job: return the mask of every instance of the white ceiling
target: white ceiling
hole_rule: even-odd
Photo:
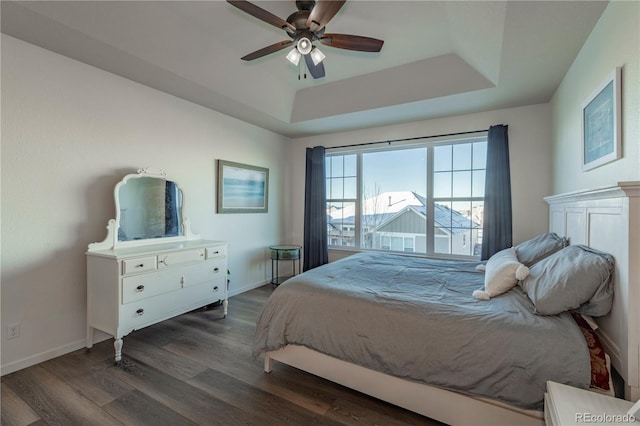
[[[319,79],[298,79],[298,69],[284,59],[287,49],[250,62],[241,61],[240,57],[271,44],[288,39],[286,33],[243,12],[223,1],[1,1],[2,32],[53,51],[290,137],[294,137],[547,102],[552,95],[606,6],[607,2],[593,1],[381,1],[349,0],[327,26],[327,33],[344,33],[383,39],[385,43],[380,53],[353,52],[319,45],[327,56],[324,62],[326,77]],[[283,19],[296,10],[294,1],[258,1],[252,2]]]

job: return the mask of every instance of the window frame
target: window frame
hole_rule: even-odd
[[[452,169],[448,172],[465,171],[470,172],[470,195],[465,197],[444,197],[433,197],[435,174],[434,161],[435,157],[434,152],[437,146],[471,144],[481,142],[487,142],[487,133],[484,133],[465,138],[444,138],[434,141],[403,143],[382,148],[369,146],[361,147],[346,147],[332,151],[326,151],[325,160],[335,156],[355,155],[356,161],[356,198],[326,198],[326,204],[334,203],[341,203],[343,206],[348,203],[353,203],[355,215],[354,219],[355,227],[352,246],[331,245],[331,239],[328,234],[328,250],[333,251],[358,252],[363,251],[370,251],[383,252],[411,256],[435,258],[473,260],[479,259],[481,255],[473,255],[474,250],[472,242],[469,237],[467,243],[470,247],[471,255],[465,255],[449,253],[440,253],[435,251],[436,229],[441,228],[435,225],[435,206],[438,201],[449,203],[462,202],[469,202],[471,206],[479,202],[484,204],[485,198],[484,189],[482,197],[474,196],[473,191],[473,171],[478,170],[484,170],[486,180],[486,162],[484,169],[474,169],[473,160],[474,156],[472,150],[470,168],[462,170]],[[415,252],[415,240],[411,252],[362,247],[362,213],[361,209],[363,186],[363,155],[367,153],[404,150],[403,149],[425,148],[426,152],[426,218],[426,253],[420,252]],[[481,233],[483,227],[469,229],[476,229]],[[449,242],[449,251],[451,251],[451,242]],[[329,225],[326,232],[329,233]]]

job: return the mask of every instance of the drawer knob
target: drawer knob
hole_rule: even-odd
[[[140,264],[136,265],[137,268],[141,268],[144,267],[144,264]]]
[[[213,291],[218,291],[219,287],[218,286],[214,286],[213,289]]]
[[[212,254],[216,255],[220,253],[219,251],[212,252],[214,253]]]
[[[136,311],[136,315],[137,314],[141,316],[143,315],[144,311],[144,309],[139,309]]]
[[[141,292],[144,290],[145,286],[144,285],[140,285],[136,287],[136,291]]]
[[[219,272],[219,268],[217,267],[216,266],[213,270],[213,272],[217,272],[215,273]]]

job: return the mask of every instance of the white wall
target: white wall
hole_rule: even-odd
[[[2,217],[1,234],[2,256],[2,372],[5,373],[84,346],[86,319],[86,269],[85,252],[88,244],[105,239],[107,221],[116,215],[112,188],[124,175],[146,166],[163,169],[184,191],[185,210],[194,230],[205,239],[228,240],[232,295],[270,280],[270,264],[266,246],[287,241],[287,225],[290,220],[288,173],[290,140],[284,137],[15,39],[2,34],[2,156],[1,161]],[[215,159],[223,159],[270,168],[269,214],[215,214]],[[19,322],[21,337],[6,340],[6,325]]]
[[[305,156],[306,148],[321,145],[326,147],[450,133],[486,129],[493,124],[508,124],[512,191],[513,227],[514,244],[546,231],[548,226],[548,210],[543,198],[551,194],[551,150],[550,109],[549,104],[536,105],[471,114],[354,131],[295,139],[292,151],[292,198],[293,240],[302,243],[303,232]]]
[[[573,63],[551,101],[553,134],[552,150],[553,166],[553,190],[554,194],[614,184],[621,181],[636,181],[640,179],[640,3],[636,1],[611,1]],[[582,171],[581,145],[582,141],[581,126],[581,108],[583,103],[617,66],[622,66],[622,144],[623,158],[586,172]]]
[[[545,231],[549,220],[543,196],[630,180],[640,180],[640,3],[615,1],[608,6],[550,103],[297,139],[292,146],[289,139],[4,35],[2,39],[2,150],[1,163],[2,341],[2,374],[83,346],[86,320],[85,253],[87,244],[104,239],[106,222],[115,215],[112,188],[122,176],[145,166],[164,169],[184,189],[186,214],[196,232],[209,239],[224,239],[230,242],[231,293],[237,293],[270,280],[267,246],[279,242],[301,243],[303,239],[305,148],[317,145],[331,146],[472,130],[502,123],[509,124],[515,243]],[[587,172],[581,171],[581,103],[615,66],[623,66],[623,159]],[[269,214],[223,215],[215,214],[215,159],[226,159],[270,168]],[[7,341],[6,325],[20,322],[21,337]]]

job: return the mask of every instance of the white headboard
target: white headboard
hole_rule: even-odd
[[[598,318],[599,334],[615,368],[625,380],[625,398],[634,401],[640,399],[640,182],[621,182],[614,186],[605,187],[556,195],[545,198],[550,207],[550,231],[569,238],[570,244],[582,244],[608,253],[614,256],[616,265],[614,302],[611,313],[604,317]]]

